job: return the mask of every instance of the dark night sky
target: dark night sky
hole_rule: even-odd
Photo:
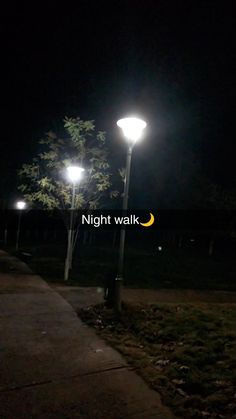
[[[233,2],[197,1],[141,1],[88,1],[66,2],[61,6],[51,0],[49,6],[40,2],[10,4],[1,11],[1,113],[2,117],[0,150],[1,156],[1,171],[0,194],[6,197],[13,193],[16,183],[16,169],[34,153],[36,142],[49,128],[56,128],[64,115],[78,115],[85,119],[95,119],[99,128],[106,130],[113,149],[120,150],[121,157],[125,151],[115,126],[117,119],[132,111],[137,112],[149,121],[146,140],[136,148],[134,158],[134,172],[137,177],[142,170],[147,181],[158,166],[160,172],[165,164],[161,158],[164,148],[173,156],[177,153],[194,152],[206,173],[214,181],[230,187],[235,187],[235,153],[233,96],[235,92],[234,27]]]

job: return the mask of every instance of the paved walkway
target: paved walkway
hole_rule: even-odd
[[[39,276],[33,275],[26,265],[0,250],[0,419],[7,419],[71,419],[75,418],[106,419],[150,419],[168,419],[173,417],[167,408],[162,405],[158,394],[150,389],[146,384],[127,364],[120,354],[111,348],[90,329],[80,321],[71,306],[56,292],[45,283]]]

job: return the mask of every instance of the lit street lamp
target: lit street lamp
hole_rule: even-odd
[[[16,206],[17,210],[19,210],[18,223],[17,233],[16,238],[16,246],[15,248],[17,252],[19,248],[19,246],[20,229],[21,223],[22,211],[25,209],[26,205],[27,204],[23,201],[17,201]]]
[[[132,152],[134,144],[141,138],[143,130],[146,126],[146,122],[137,118],[131,117],[118,120],[117,125],[122,129],[124,136],[127,140],[128,144],[126,165],[126,169],[124,185],[124,191],[122,209],[124,213],[128,207],[128,197],[129,191],[130,173]],[[122,226],[120,234],[119,255],[118,267],[118,271],[117,276],[115,280],[115,307],[117,311],[121,311],[121,295],[123,279],[124,261],[125,234],[126,233],[125,226]]]
[[[69,179],[72,183],[72,201],[70,211],[70,217],[68,234],[67,253],[66,259],[65,261],[64,280],[67,281],[69,277],[69,271],[71,267],[74,242],[73,230],[74,228],[74,221],[75,199],[75,193],[76,183],[78,183],[82,176],[83,168],[78,166],[71,166],[67,167],[67,174]]]

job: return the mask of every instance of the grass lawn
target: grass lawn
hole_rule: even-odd
[[[172,408],[173,412],[181,418],[189,419],[193,418],[232,419],[236,417],[236,306],[230,305],[183,304],[179,305],[171,304],[138,306],[125,305],[122,314],[118,317],[109,309],[101,305],[80,310],[78,314],[88,324],[96,328],[99,334],[124,355],[127,360],[148,383],[161,394],[164,403]]]

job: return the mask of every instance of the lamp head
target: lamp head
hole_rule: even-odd
[[[117,121],[117,125],[121,128],[125,137],[134,144],[137,140],[139,140],[142,134],[143,130],[146,126],[146,122],[138,118],[134,117],[127,117],[129,118],[124,118]]]
[[[68,166],[67,169],[67,173],[70,180],[70,181],[75,182],[79,181],[80,180],[82,176],[82,172],[84,171],[84,168],[77,166]]]
[[[16,206],[17,209],[22,210],[25,208],[26,204],[24,201],[17,201]]]

